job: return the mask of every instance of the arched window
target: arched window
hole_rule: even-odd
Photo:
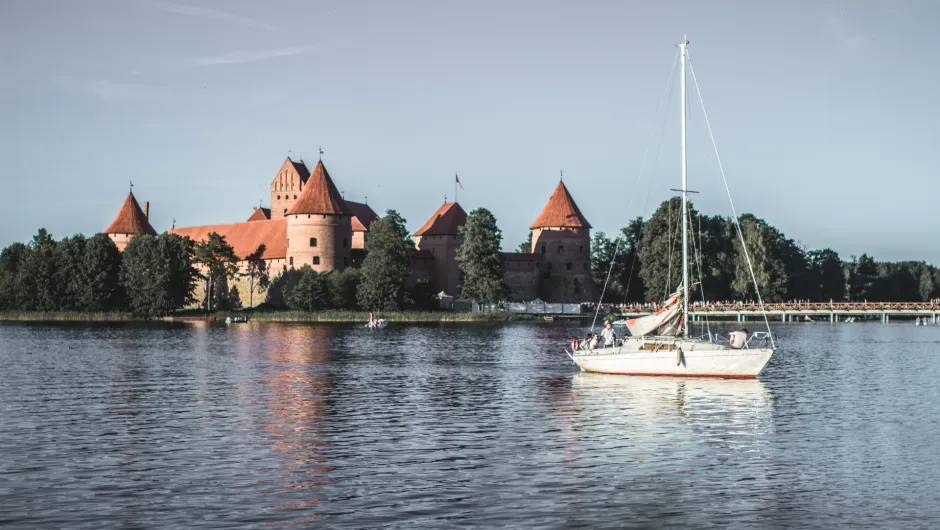
[[[292,268],[293,266],[293,257],[289,257],[289,264]]]
[[[347,238],[343,238],[342,241],[342,248],[347,248],[348,243]]]
[[[560,245],[559,245],[557,250],[558,254],[563,254],[564,252],[564,247]]]
[[[316,247],[317,245],[317,238],[313,238],[313,237],[309,239],[309,246],[312,247]]]
[[[295,199],[297,199],[297,195],[295,194],[293,197],[293,199],[297,200]]]
[[[320,264],[320,260],[319,256],[314,256],[313,259],[313,263],[314,265],[318,265]]]
[[[284,208],[283,212],[285,216],[286,216],[288,209],[286,208]]]
[[[277,199],[280,200],[281,196],[279,195],[277,195]]]
[[[582,244],[579,248],[579,253],[583,255],[584,247]]]
[[[547,252],[547,249],[545,245],[542,245],[541,249],[541,253],[544,254]]]
[[[570,271],[571,269],[572,271],[572,264],[573,263],[570,262],[566,263],[566,269]]]

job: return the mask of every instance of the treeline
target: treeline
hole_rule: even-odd
[[[324,309],[363,309],[372,311],[427,310],[439,308],[436,296],[428,278],[419,277],[411,265],[416,247],[399,213],[390,210],[372,223],[365,244],[368,253],[361,267],[320,273],[308,267],[275,272],[267,269],[263,246],[241,260],[223,236],[212,232],[205,241],[197,242],[172,234],[134,236],[122,253],[105,233],[88,238],[80,234],[57,241],[43,228],[28,244],[15,243],[0,251],[0,311],[81,312],[130,311],[141,317],[153,318],[199,304],[207,311],[238,309],[242,298],[232,279],[248,279],[249,305],[253,305],[256,288],[264,292],[266,303],[309,312]],[[501,234],[491,213],[481,208],[471,213],[463,230],[464,243],[456,256],[465,277],[461,294],[482,304],[503,301],[508,293],[503,277],[504,266],[500,257]],[[203,286],[202,300],[196,300],[197,284]]]
[[[746,256],[733,221],[728,217],[700,215],[691,205],[689,215],[691,286],[690,299],[711,301],[757,300],[747,262],[749,255],[761,295],[766,302],[806,300],[818,302],[843,301],[926,301],[940,297],[940,270],[923,262],[877,262],[867,254],[845,261],[832,248],[806,250],[764,220],[750,214],[740,215],[739,222],[747,250]],[[592,276],[598,288],[604,286],[618,242],[620,247],[613,265],[610,284],[604,298],[605,302],[653,302],[662,300],[680,284],[682,256],[681,241],[681,199],[675,198],[662,203],[649,219],[635,218],[614,240],[601,232],[594,235],[592,242]]]

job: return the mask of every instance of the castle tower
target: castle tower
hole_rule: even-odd
[[[326,272],[351,265],[350,252],[352,237],[351,212],[335,186],[323,163],[320,160],[303,186],[303,190],[294,204],[286,211],[287,223],[287,247],[288,265],[298,269],[304,265],[309,265],[317,272]]]
[[[532,231],[532,252],[536,257],[540,280],[539,293],[542,300],[560,302],[578,302],[593,299],[594,291],[591,274],[590,225],[581,212],[562,181],[560,181],[540,214],[530,227]]]
[[[458,228],[464,225],[468,215],[457,202],[445,202],[423,226],[413,234],[417,250],[431,252],[433,257],[435,282],[436,289],[452,296],[459,295],[460,275],[459,266],[456,260],[456,252],[462,241],[462,237],[458,233]]]
[[[140,234],[156,235],[156,232],[149,223],[149,202],[145,202],[145,208],[142,210],[132,192],[130,192],[113,220],[104,231],[114,242],[119,251],[123,251],[134,236]]]
[[[271,200],[270,219],[284,219],[287,212],[293,205],[309,179],[310,173],[303,161],[295,162],[288,156],[271,183]]]

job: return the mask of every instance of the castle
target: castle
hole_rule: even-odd
[[[315,271],[324,272],[360,265],[365,256],[365,236],[377,214],[366,204],[344,200],[321,159],[311,172],[303,161],[294,161],[288,156],[270,183],[270,208],[256,207],[246,221],[227,224],[171,228],[170,233],[201,241],[213,232],[223,235],[241,260],[239,270],[247,271],[247,258],[263,260],[271,273],[310,266]],[[580,302],[594,298],[594,288],[591,278],[590,226],[563,182],[559,182],[545,206],[531,226],[531,247],[527,253],[504,252],[505,276],[512,301]],[[430,281],[436,292],[459,297],[461,275],[455,255],[463,239],[458,230],[467,220],[467,212],[456,202],[446,202],[413,234],[416,250],[412,259],[413,276]],[[136,234],[157,234],[149,222],[149,201],[142,209],[131,191],[106,231],[121,252]],[[249,298],[249,284],[240,275],[235,281],[244,305],[263,302],[266,295],[255,285],[254,297]],[[200,299],[203,294],[200,286],[196,294]]]

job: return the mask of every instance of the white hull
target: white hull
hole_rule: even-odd
[[[631,339],[622,347],[601,348],[589,351],[579,351],[570,357],[585,372],[627,375],[643,375],[756,378],[776,350],[769,348],[732,349],[725,345],[702,341],[678,339],[659,339],[649,340]]]

